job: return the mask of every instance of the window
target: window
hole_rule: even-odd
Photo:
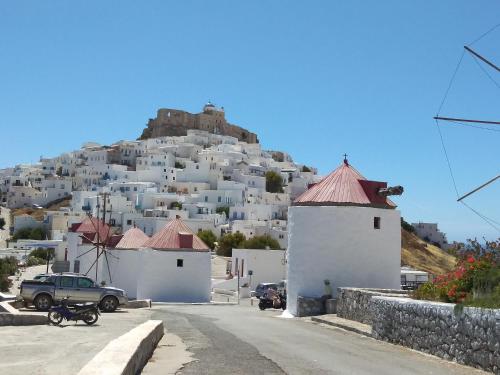
[[[222,201],[222,197],[220,196],[218,196],[218,202],[221,202]]]
[[[183,259],[177,259],[177,267],[183,267]]]
[[[87,278],[78,278],[77,280],[77,284],[78,288],[89,288],[93,287],[94,284],[93,281]]]
[[[61,287],[73,287],[73,277],[63,277],[65,276],[61,277],[60,284]]]
[[[132,220],[128,219],[130,220],[127,220],[127,225],[132,225]]]
[[[381,218],[379,217],[374,217],[374,229],[380,229],[381,227]]]
[[[204,198],[205,202],[208,202],[208,196],[205,196]]]

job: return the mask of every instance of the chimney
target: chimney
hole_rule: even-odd
[[[179,238],[179,245],[181,249],[192,249],[193,247],[193,234],[189,233],[178,232]]]

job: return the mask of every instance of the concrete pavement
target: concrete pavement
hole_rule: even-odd
[[[103,314],[99,317],[99,321],[94,326],[88,326],[80,321],[76,326],[74,322],[64,322],[62,327],[48,325],[38,326],[12,326],[0,327],[0,374],[17,375],[35,374],[66,375],[75,374],[103,348],[112,340],[125,333],[140,324],[149,319],[150,314],[149,310],[120,310],[115,313]]]

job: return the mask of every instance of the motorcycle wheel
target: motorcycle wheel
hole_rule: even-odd
[[[83,316],[83,320],[87,325],[91,325],[97,322],[98,318],[98,316],[97,312],[93,311],[90,311]]]
[[[63,316],[59,313],[55,311],[50,311],[48,314],[48,318],[49,322],[55,325],[59,325],[62,321],[63,320]]]
[[[259,309],[263,311],[264,309],[265,311],[265,307],[266,308],[264,303],[263,302],[259,302]]]
[[[286,301],[284,302],[282,302],[281,307],[283,311],[286,310]]]

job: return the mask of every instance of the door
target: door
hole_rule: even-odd
[[[76,278],[71,276],[61,276],[56,283],[55,295],[55,299],[58,301],[62,300],[65,297],[69,297],[69,302],[75,301],[76,285],[74,285]]]
[[[98,302],[100,294],[99,289],[100,288],[96,288],[94,282],[90,278],[82,277],[78,277],[76,280],[76,296],[79,302]]]

